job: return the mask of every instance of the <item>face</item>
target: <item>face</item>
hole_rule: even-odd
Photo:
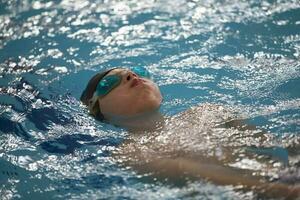
[[[101,111],[105,118],[109,119],[111,115],[112,116],[131,116],[155,110],[159,107],[162,101],[162,97],[160,91],[158,87],[152,80],[145,78],[140,77],[133,72],[129,70],[125,69],[115,69],[110,72],[106,76],[117,74],[121,76],[121,80],[120,84],[103,97],[100,97],[98,100]]]

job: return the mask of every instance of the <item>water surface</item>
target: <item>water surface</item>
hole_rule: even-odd
[[[143,176],[137,175],[135,171],[117,166],[110,153],[129,136],[126,130],[95,121],[80,104],[79,98],[90,77],[99,70],[115,67],[143,66],[151,71],[164,96],[161,112],[166,115],[173,116],[195,105],[208,102],[222,104],[235,108],[251,123],[269,132],[278,140],[277,146],[295,151],[288,158],[289,165],[281,168],[282,172],[293,172],[293,182],[299,182],[300,98],[300,4],[298,0],[256,1],[220,1],[216,0],[202,1],[172,0],[156,1],[152,0],[114,1],[73,0],[49,1],[8,0],[0,2],[0,167],[0,194],[2,199],[82,199],[95,198],[138,199],[142,197],[148,199],[208,199],[212,198],[225,199],[248,199],[255,198],[255,193],[237,191],[229,186],[220,186],[202,180],[194,182],[182,187],[178,187],[156,181],[145,181]],[[255,167],[255,163],[249,164]]]

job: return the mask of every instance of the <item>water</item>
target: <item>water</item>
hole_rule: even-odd
[[[157,181],[148,181],[133,170],[120,167],[111,156],[111,152],[129,136],[126,130],[98,122],[88,115],[85,108],[80,105],[79,98],[90,77],[99,70],[114,67],[144,66],[151,71],[164,96],[161,112],[167,115],[172,116],[198,104],[208,102],[222,104],[235,108],[247,118],[247,122],[258,126],[276,137],[279,146],[284,149],[293,149],[293,153],[289,158],[290,165],[281,171],[296,171],[293,178],[299,183],[300,95],[300,4],[298,0],[258,1],[186,1],[182,0],[158,1],[44,1],[17,1],[9,0],[0,2],[0,162],[0,191],[1,199],[85,199],[89,198],[140,199],[194,199],[248,199],[255,198],[255,192],[236,191],[230,186],[221,186],[201,180],[180,187]],[[280,148],[273,152],[280,157]],[[235,166],[241,166],[245,163],[237,161]]]

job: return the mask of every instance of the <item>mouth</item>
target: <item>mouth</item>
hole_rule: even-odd
[[[137,86],[143,83],[143,80],[139,78],[134,78],[136,79],[133,79],[131,84],[130,87],[132,88]]]

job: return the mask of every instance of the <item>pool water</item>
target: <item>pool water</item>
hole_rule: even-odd
[[[293,171],[293,181],[300,183],[300,146],[300,2],[296,0],[259,1],[177,0],[133,0],[129,1],[103,0],[98,1],[78,0],[46,1],[9,0],[0,2],[0,189],[1,199],[139,199],[255,199],[255,192],[247,191],[236,191],[232,186],[221,186],[202,180],[190,182],[183,186],[178,186],[158,181],[146,181],[145,177],[128,168],[120,167],[111,156],[111,152],[128,137],[128,132],[124,129],[94,120],[80,103],[79,98],[89,78],[99,70],[115,67],[144,66],[152,73],[164,96],[164,100],[160,110],[165,115],[173,116],[193,106],[208,102],[234,107],[247,118],[247,122],[257,126],[273,134],[284,153],[283,159],[290,164],[281,171]],[[287,159],[286,149],[293,149],[293,155]],[[283,152],[277,149],[272,153],[279,157]]]

